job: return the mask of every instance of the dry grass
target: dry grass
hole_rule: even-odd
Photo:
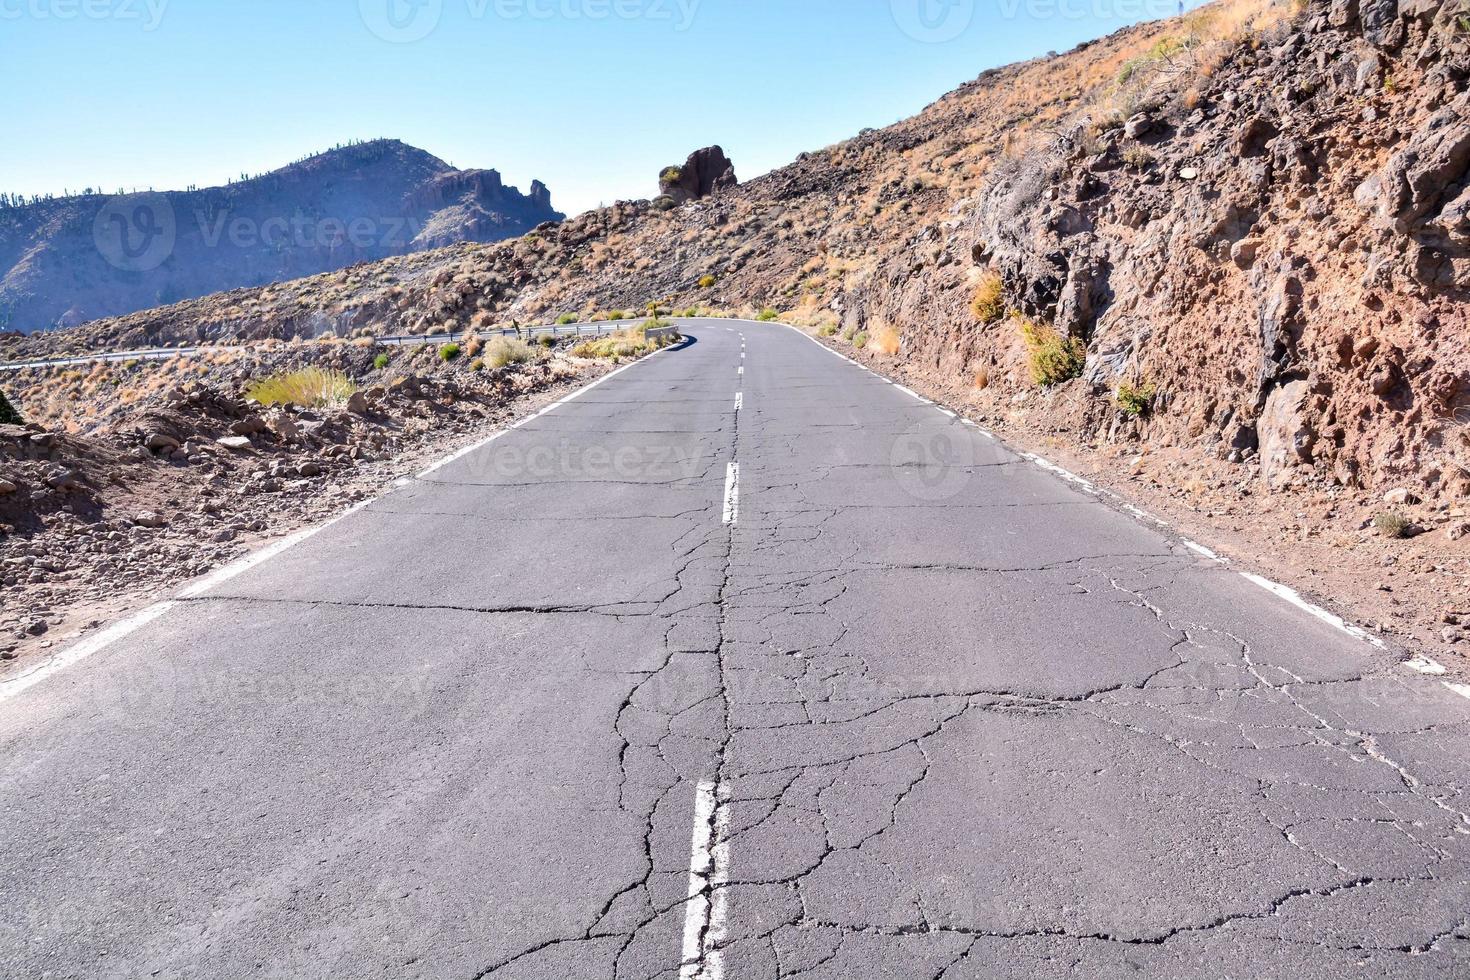
[[[971,304],[971,310],[977,320],[983,323],[993,323],[1004,315],[1003,286],[1000,276],[992,272],[986,274],[977,285]]]
[[[892,356],[898,354],[902,345],[901,336],[896,328],[886,322],[877,324],[873,329],[869,338],[868,345],[871,349],[881,354]]]
[[[510,364],[525,363],[536,359],[537,353],[530,345],[518,339],[497,335],[484,345],[481,359],[484,365],[492,369],[500,368]]]
[[[343,372],[310,367],[294,371],[277,374],[253,383],[246,390],[246,396],[266,406],[289,405],[306,408],[340,407],[358,390],[357,385]]]

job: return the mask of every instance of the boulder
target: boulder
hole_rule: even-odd
[[[1420,498],[1407,488],[1396,488],[1385,493],[1383,497],[1384,503],[1391,506],[1404,506],[1417,504]]]
[[[1154,122],[1149,116],[1143,113],[1139,113],[1128,119],[1125,125],[1125,136],[1131,139],[1137,139],[1149,133],[1154,128]]]
[[[182,444],[179,440],[172,436],[161,432],[153,432],[146,437],[145,444],[148,449],[156,451],[172,450],[180,448]]]
[[[733,165],[720,146],[716,145],[695,151],[690,155],[683,166],[670,166],[661,172],[659,182],[660,195],[670,198],[676,205],[708,197],[717,193],[737,186],[738,182]]]
[[[234,451],[244,451],[252,448],[253,444],[249,438],[245,436],[228,436],[216,440],[217,444],[227,449]]]
[[[366,395],[361,391],[356,391],[351,395],[346,404],[346,411],[354,415],[366,415],[369,409]]]
[[[1316,442],[1316,434],[1306,417],[1306,405],[1309,389],[1306,380],[1295,380],[1274,388],[1268,397],[1257,425],[1263,479],[1273,485],[1286,482],[1292,469],[1313,459],[1313,448]]]

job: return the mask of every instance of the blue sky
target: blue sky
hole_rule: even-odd
[[[571,214],[619,198],[650,197],[660,168],[711,142],[723,144],[744,180],[787,162],[800,153],[903,118],[986,68],[1071,47],[1132,22],[1172,14],[1176,0],[0,0],[0,74],[6,149],[0,161],[0,190],[27,193],[218,184],[241,172],[260,173],[341,141],[393,135],[463,167],[494,167],[523,189],[536,177],[551,186],[554,204]]]

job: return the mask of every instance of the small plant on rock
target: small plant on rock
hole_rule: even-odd
[[[380,353],[374,358],[373,365],[376,370],[381,371],[385,369],[389,366],[391,360],[389,354],[385,353]]]
[[[1013,313],[1013,318],[1017,323],[1028,352],[1028,358],[1033,379],[1040,387],[1050,387],[1080,376],[1084,368],[1086,353],[1085,345],[1080,338],[1064,336],[1052,326],[1037,323],[1018,313]]]
[[[1114,401],[1118,408],[1126,415],[1137,418],[1147,414],[1151,411],[1156,392],[1155,386],[1147,380],[1137,382],[1121,381],[1115,393]]]
[[[698,281],[698,286],[703,289],[709,289],[716,285],[717,279],[713,274],[707,274],[700,277]]]
[[[452,342],[443,345],[439,348],[438,355],[443,362],[448,363],[459,358],[462,352],[460,345]]]
[[[1000,276],[994,273],[989,273],[978,284],[972,300],[971,309],[976,319],[982,323],[991,323],[1001,318],[1005,312],[1003,300],[1003,285]]]

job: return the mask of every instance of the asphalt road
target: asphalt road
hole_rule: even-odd
[[[1470,974],[1470,700],[1004,448],[990,437],[776,324],[695,321],[687,345],[663,352],[163,614],[128,636],[0,703],[0,976],[29,977],[835,978],[1462,977]]]

